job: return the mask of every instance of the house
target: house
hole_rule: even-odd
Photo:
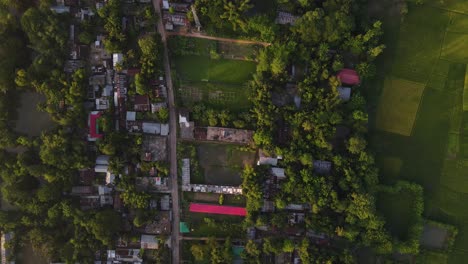
[[[195,125],[193,121],[189,121],[189,113],[186,111],[180,111],[179,114],[179,122],[181,137],[183,139],[193,139],[194,137],[194,129]]]
[[[141,249],[158,249],[159,247],[159,242],[158,238],[154,235],[150,235],[142,234],[140,239]]]
[[[101,208],[102,207],[107,205],[111,205],[112,207],[113,203],[113,197],[110,195],[100,195],[99,199],[100,203]]]
[[[284,179],[286,178],[285,174],[285,170],[284,168],[272,167],[271,170],[271,174],[275,177],[279,179]]]
[[[99,185],[98,188],[98,194],[101,196],[106,195],[110,195],[112,191],[112,188],[102,185]]]
[[[90,195],[95,194],[95,188],[91,186],[73,186],[71,191],[71,195],[75,195],[79,196],[86,195]]]
[[[83,169],[79,171],[79,184],[82,185],[91,185],[93,182],[95,178],[95,171],[91,169]]]
[[[105,155],[101,155],[97,157],[96,162],[95,169],[93,170],[97,173],[106,173],[107,175],[109,162],[110,157]]]
[[[107,250],[107,263],[135,263],[135,264],[144,262],[143,261],[143,260],[140,256],[139,258],[140,250],[141,249],[120,248],[115,249],[117,250]]]
[[[136,95],[134,98],[134,110],[136,111],[145,112],[150,110],[150,104],[149,97],[146,95]]]
[[[142,124],[142,129],[143,133],[150,134],[154,134],[156,135],[161,134],[161,125],[160,123],[144,122]]]
[[[260,148],[259,153],[259,160],[257,161],[257,165],[266,165],[277,166],[278,160],[282,160],[282,156],[269,155],[262,150]]]
[[[289,214],[288,219],[289,224],[293,224],[291,225],[303,223],[305,220],[305,214],[303,213],[298,213],[294,212],[294,213]]]
[[[99,131],[98,121],[101,116],[102,116],[102,112],[97,111],[93,111],[89,114],[88,121],[88,129],[89,127],[88,141],[95,141],[103,137],[103,134],[100,134]]]
[[[50,9],[52,11],[59,14],[68,13],[70,12],[70,7],[68,6],[58,5],[54,5],[56,6],[51,6]]]
[[[155,113],[165,108],[167,108],[167,104],[164,102],[159,102],[157,103],[151,103],[151,112],[154,113]]]
[[[160,131],[161,136],[168,136],[169,132],[169,124],[161,124],[161,133]]]
[[[344,69],[340,70],[337,76],[341,83],[349,85],[359,85],[360,83],[360,78],[356,71],[351,69]]]
[[[126,120],[129,121],[136,121],[136,112],[131,111],[127,111],[126,114]]]
[[[115,183],[115,180],[116,176],[110,172],[108,170],[106,173],[106,184],[110,185]]]
[[[314,160],[313,163],[313,171],[318,174],[329,174],[331,170],[331,167],[332,163],[328,161],[316,160]]]
[[[154,135],[148,134],[144,134],[143,136],[142,151],[142,160],[147,161],[163,161],[167,160],[167,137],[165,137]]]
[[[275,22],[278,24],[284,25],[288,24],[293,26],[298,18],[298,17],[286,12],[280,11],[279,11],[276,18]]]
[[[96,110],[105,110],[109,108],[109,99],[105,98],[96,98],[95,100],[95,104]]]
[[[169,5],[169,1],[167,0],[163,0],[162,4],[163,2],[163,8],[164,10],[168,10],[170,6]]]
[[[339,98],[343,101],[345,102],[350,100],[351,96],[351,88],[349,87],[338,87],[337,89],[339,94]]]
[[[163,211],[169,211],[170,209],[170,196],[168,195],[163,195],[160,201],[160,209]]]
[[[112,61],[114,69],[117,65],[120,65],[121,67],[123,60],[123,54],[119,53],[114,53],[112,57]]]

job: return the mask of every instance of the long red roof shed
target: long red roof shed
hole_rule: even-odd
[[[242,207],[227,206],[213,205],[209,204],[191,203],[189,209],[190,212],[206,213],[217,214],[229,215],[246,216],[246,209]]]
[[[360,83],[360,80],[359,76],[355,70],[349,69],[342,69],[338,74],[337,76],[340,80],[342,83],[350,85],[356,85]]]

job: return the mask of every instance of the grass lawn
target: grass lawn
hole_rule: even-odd
[[[425,5],[409,4],[409,12],[401,25],[398,18],[384,9],[380,10],[379,17],[384,20],[385,30],[384,42],[387,47],[378,65],[378,78],[366,84],[369,103],[374,110],[371,114],[371,146],[377,155],[377,161],[381,171],[381,182],[391,184],[399,180],[407,180],[424,186],[425,210],[423,215],[427,218],[456,226],[459,230],[453,249],[447,257],[424,253],[418,258],[419,263],[465,263],[468,258],[468,210],[463,209],[468,203],[468,138],[468,112],[462,112],[468,109],[463,90],[468,89],[465,85],[466,63],[468,63],[468,0],[445,0],[443,5],[439,0],[427,0]],[[404,236],[408,206],[405,206],[405,198],[378,195],[379,209],[387,216],[392,232]],[[388,103],[387,80],[391,78],[420,83],[425,88],[413,124],[412,132],[406,136],[400,131],[408,131],[410,117],[415,114],[407,109],[414,109],[415,102],[407,98],[415,92],[411,86],[398,85],[392,92],[400,100],[392,105]],[[390,114],[402,110],[401,117]]]
[[[410,136],[413,128],[413,126],[424,89],[424,84],[409,81],[401,79],[388,78],[385,81],[384,89],[377,114],[377,128],[389,132],[400,134],[406,136]]]
[[[228,109],[234,112],[241,112],[250,109],[250,101],[245,99],[248,97],[248,89],[247,85],[214,83],[208,82],[183,82],[178,91],[178,93],[184,107],[191,107],[194,103],[202,101],[209,106],[218,109]]]
[[[221,144],[202,143],[197,145],[197,150],[200,164],[203,169],[205,176],[205,181],[207,184],[226,185],[237,186],[241,184],[241,173],[245,164],[253,165],[256,153],[247,151],[240,151],[238,146]]]
[[[448,262],[448,258],[447,254],[435,251],[431,251],[427,250],[423,252],[417,257],[416,263],[427,264],[447,264]]]
[[[213,60],[208,57],[192,55],[188,55],[186,56],[177,56],[174,60],[179,77],[183,80],[190,81],[201,81],[218,82],[232,84],[245,84],[251,77],[256,68],[256,63],[248,61],[231,60],[223,59]]]
[[[189,225],[190,231],[186,236],[203,237],[208,237],[212,236],[217,237],[225,237],[230,236],[234,238],[243,238],[245,235],[242,228],[242,223],[245,217],[237,216],[219,215],[213,214],[193,213],[186,211],[183,215],[182,221],[186,221]]]

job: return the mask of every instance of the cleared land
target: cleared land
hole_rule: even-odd
[[[53,122],[51,119],[49,114],[45,112],[42,112],[37,109],[37,104],[45,102],[45,97],[39,93],[33,92],[25,92],[20,94],[20,105],[18,108],[18,118],[15,125],[15,130],[20,133],[25,134],[29,136],[40,136],[42,131],[48,130],[53,127]]]
[[[227,185],[237,186],[241,184],[241,173],[245,165],[248,164],[253,165],[255,157],[255,152],[241,151],[238,146],[219,144],[211,144],[205,143],[203,144],[198,144],[197,149],[200,165],[204,172],[206,184]]]
[[[377,111],[373,114],[374,130],[372,134],[372,146],[376,152],[381,171],[382,183],[391,184],[399,180],[406,180],[420,184],[424,187],[425,203],[424,217],[457,226],[459,230],[452,252],[447,257],[442,254],[425,251],[418,259],[425,263],[465,263],[468,258],[468,211],[463,209],[468,203],[468,114],[462,108],[468,109],[463,103],[466,67],[468,60],[468,1],[460,0],[446,0],[444,4],[437,0],[426,0],[424,5],[409,4],[409,12],[402,24],[390,9],[380,9],[378,16],[384,20],[386,52],[380,61],[378,79],[369,84],[369,98]],[[402,136],[402,128],[409,128],[407,119],[394,119],[390,125],[394,129],[381,131],[381,123],[388,123],[388,116],[380,114],[381,108],[392,112],[394,107],[386,103],[386,81],[391,78],[424,84],[424,92],[413,124],[412,133],[408,136]],[[385,207],[394,232],[403,233],[407,226],[394,216],[405,218],[404,205]],[[402,109],[414,109],[414,102],[409,99],[395,105]],[[400,96],[410,95],[415,92],[396,88]],[[391,202],[387,197],[380,197],[379,205]],[[394,161],[389,162],[388,157],[401,160],[401,165]],[[403,202],[396,196],[395,205]],[[407,116],[413,112],[405,112]],[[401,169],[396,173],[397,166]]]
[[[377,128],[389,132],[400,134],[406,136],[410,136],[413,128],[414,123],[424,89],[424,84],[409,81],[401,79],[392,79],[390,78],[385,80],[384,89],[379,106],[377,117]]]

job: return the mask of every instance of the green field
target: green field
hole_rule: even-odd
[[[253,72],[255,72],[256,66],[254,62],[247,61],[220,59],[211,59],[206,56],[189,55],[185,56],[176,56],[175,61],[176,69],[178,73],[178,77],[186,81],[196,81],[215,82],[231,84],[243,84],[250,80]]]
[[[372,116],[371,146],[377,154],[377,159],[381,173],[381,183],[392,184],[399,180],[406,180],[424,186],[425,206],[424,217],[457,226],[459,231],[454,247],[447,260],[431,258],[428,254],[419,258],[425,263],[465,263],[468,258],[468,211],[465,206],[468,202],[468,114],[462,110],[466,109],[468,95],[464,92],[466,71],[468,60],[468,0],[446,0],[444,5],[438,0],[427,0],[425,5],[409,4],[409,12],[402,23],[389,7],[381,9],[373,15],[382,19],[386,27],[384,41],[387,47],[383,56],[378,63],[378,78],[367,84],[367,90],[373,111]],[[385,207],[394,233],[403,234],[406,228],[403,220],[395,219],[394,215],[405,218],[404,206],[398,206],[402,199],[395,197],[395,206]],[[388,80],[397,80],[401,83],[388,91]],[[389,203],[388,197],[380,197],[379,205]],[[419,85],[405,85],[405,83],[416,83]],[[423,89],[418,102],[418,93]]]

